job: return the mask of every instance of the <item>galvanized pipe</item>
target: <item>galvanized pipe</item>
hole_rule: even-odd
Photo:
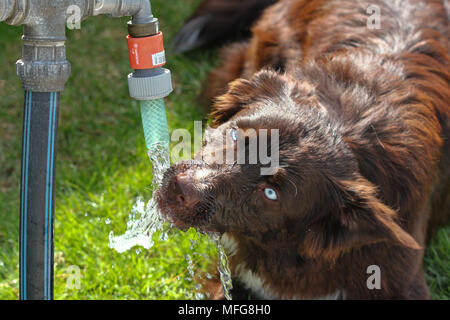
[[[77,7],[80,14],[80,21],[92,16],[104,14],[114,17],[132,16],[132,24],[144,24],[158,21],[152,15],[150,2],[146,0],[44,0],[37,1],[27,0],[0,0],[0,20],[12,25],[24,25],[23,46],[22,59],[17,62],[17,73],[26,91],[43,92],[58,92],[63,90],[70,73],[70,63],[66,60],[65,47],[66,36],[65,32],[68,13],[73,6]]]

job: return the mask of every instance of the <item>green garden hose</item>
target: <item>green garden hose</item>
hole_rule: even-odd
[[[148,155],[152,163],[153,175],[152,185],[154,190],[161,186],[164,173],[170,166],[169,146],[170,140],[168,126],[165,109],[164,99],[157,99],[155,100],[151,100],[141,101],[141,113],[146,146],[148,150]]]
[[[151,150],[153,146],[157,144],[162,146],[164,149],[168,150],[170,141],[168,125],[166,116],[164,99],[157,99],[155,100],[145,100],[140,102],[142,121],[144,132],[145,141],[147,149]]]

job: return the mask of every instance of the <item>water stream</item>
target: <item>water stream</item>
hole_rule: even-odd
[[[109,247],[114,249],[120,253],[127,251],[136,246],[140,246],[146,249],[152,248],[154,244],[153,236],[156,232],[161,231],[160,240],[163,241],[167,240],[169,233],[172,229],[171,224],[164,220],[157,206],[156,202],[152,197],[146,205],[142,199],[138,199],[132,209],[127,224],[127,230],[123,235],[115,236],[112,230],[109,235]],[[170,166],[169,151],[166,143],[157,143],[150,146],[148,154],[152,163],[153,171],[153,176],[152,187],[154,193],[161,185],[164,173]],[[216,245],[218,254],[218,269],[224,290],[225,297],[228,299],[232,298],[230,293],[232,286],[230,270],[228,266],[228,260],[223,247],[220,243],[220,237],[216,235],[209,235]],[[194,280],[195,268],[194,263],[195,255],[205,255],[200,253],[195,252],[195,243],[191,241],[191,247],[192,255],[188,254],[184,257],[188,264],[188,280]],[[201,287],[197,283],[196,288],[195,298],[199,300],[204,299],[204,295],[200,291]]]
[[[231,300],[232,298],[231,293],[232,287],[233,289],[231,274],[229,267],[228,258],[223,247],[220,242],[220,238],[216,236],[214,240],[216,244],[218,255],[218,270],[220,275],[220,279],[222,283],[224,294],[227,300]]]
[[[163,240],[167,238],[167,233],[170,228],[170,224],[164,221],[160,212],[157,207],[157,203],[153,197],[146,205],[140,198],[133,207],[127,223],[127,229],[124,235],[119,236],[115,236],[112,230],[109,236],[109,247],[114,248],[117,252],[122,253],[130,249],[135,246],[141,246],[149,250],[153,245],[153,235],[158,231],[162,231],[161,236]],[[161,185],[164,172],[170,167],[169,153],[165,144],[153,144],[150,148],[148,153],[153,167],[153,178],[152,185],[154,193]]]

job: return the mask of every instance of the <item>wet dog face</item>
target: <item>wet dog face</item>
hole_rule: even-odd
[[[163,212],[180,228],[195,227],[202,230],[222,233],[229,231],[247,233],[267,232],[282,222],[280,212],[285,209],[288,214],[287,206],[295,204],[298,191],[297,183],[294,177],[289,177],[286,167],[281,167],[277,161],[266,161],[277,159],[271,156],[278,152],[279,137],[277,129],[266,127],[263,123],[268,119],[254,118],[250,120],[248,116],[242,115],[216,128],[207,128],[205,135],[201,160],[186,161],[175,164],[165,174],[163,185],[157,197]],[[288,141],[283,145],[292,150],[294,141]],[[268,145],[262,147],[262,140],[268,141]]]
[[[343,250],[358,243],[368,243],[391,239],[414,246],[415,242],[394,223],[395,212],[376,199],[376,188],[359,174],[358,165],[352,152],[341,133],[339,123],[332,119],[308,82],[300,82],[272,72],[260,72],[251,81],[239,80],[231,84],[229,92],[218,99],[212,114],[213,122],[211,127],[206,130],[201,159],[176,163],[165,173],[163,185],[156,195],[159,206],[164,215],[176,226],[182,229],[193,227],[203,231],[220,233],[229,232],[261,242],[271,241],[296,243],[303,255],[314,256],[319,253],[330,253],[338,247]]]

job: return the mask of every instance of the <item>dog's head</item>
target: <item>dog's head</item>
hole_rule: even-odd
[[[201,230],[221,233],[230,232],[262,244],[269,242],[298,244],[298,252],[304,256],[335,255],[355,247],[382,241],[390,241],[412,248],[418,248],[416,241],[396,223],[396,213],[378,198],[376,187],[359,173],[357,161],[341,133],[339,124],[330,116],[314,86],[307,81],[299,81],[274,72],[262,71],[251,80],[237,80],[230,84],[229,92],[218,98],[212,113],[213,124],[206,130],[201,160],[176,163],[166,172],[162,188],[157,192],[157,199],[162,212],[181,228],[194,227]]]

